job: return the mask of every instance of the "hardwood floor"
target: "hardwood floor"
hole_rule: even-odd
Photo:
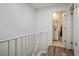
[[[62,47],[54,46],[49,46],[48,51],[48,56],[73,56],[73,51],[72,50],[68,50]]]

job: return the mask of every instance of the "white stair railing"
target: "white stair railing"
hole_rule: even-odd
[[[0,41],[0,57],[1,55],[4,56],[8,56],[6,55],[11,56],[34,56],[38,55],[41,51],[41,50],[45,49],[48,43],[47,40],[48,42],[48,32],[39,32],[41,33],[31,34],[33,35],[24,36],[12,39],[8,39],[6,40]],[[46,37],[46,35],[47,35],[47,36]],[[4,48],[5,48],[5,49],[4,50]]]

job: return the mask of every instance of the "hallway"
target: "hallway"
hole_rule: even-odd
[[[0,2],[0,56],[73,56],[73,54],[75,55],[79,55],[79,33],[78,29],[79,31],[79,25],[78,27],[79,23],[78,24],[79,20],[78,21],[79,14],[76,13],[79,13],[79,4],[67,3],[37,3],[10,3],[12,4],[7,3],[3,3],[1,4]],[[62,12],[57,14],[61,16],[57,16],[57,18],[53,20],[53,12],[55,17],[56,15],[55,11],[56,12]],[[52,30],[52,29],[56,31],[57,33],[57,34],[53,31]],[[56,30],[55,26],[56,26],[58,27],[56,28],[60,30],[57,30]],[[55,21],[55,25],[54,27],[53,25]],[[53,32],[55,35],[52,35]],[[54,40],[54,41],[52,40],[53,38]],[[59,24],[56,23],[58,22]],[[62,40],[60,41],[57,40]],[[59,19],[61,20],[58,20]]]

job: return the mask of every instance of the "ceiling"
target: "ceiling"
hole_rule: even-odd
[[[56,6],[67,5],[71,4],[69,3],[30,3],[31,6],[35,8],[43,8],[53,6],[51,7]]]

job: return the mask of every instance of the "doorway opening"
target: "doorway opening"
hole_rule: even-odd
[[[51,28],[53,28],[52,32],[53,38],[52,37],[53,42],[53,46],[64,47],[64,43],[63,34],[63,24],[64,16],[65,12],[63,11],[61,12],[57,12],[53,13],[53,19],[52,23],[53,21],[52,25],[53,27]]]

